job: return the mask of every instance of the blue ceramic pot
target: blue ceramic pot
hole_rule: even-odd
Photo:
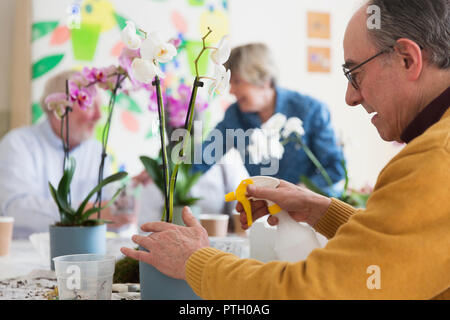
[[[93,226],[70,226],[72,227],[56,226],[52,225],[49,229],[50,239],[50,259],[51,269],[54,270],[54,264],[52,259],[59,256],[75,254],[106,254],[106,224]]]
[[[201,298],[197,296],[185,280],[175,279],[165,275],[152,266],[143,262],[139,262],[140,287],[141,297],[142,300],[200,300]],[[174,207],[174,214],[173,223],[179,225],[184,225],[181,218],[181,213],[182,207]],[[139,250],[145,250],[142,246]]]
[[[171,278],[165,275],[152,266],[149,265],[143,262],[139,262],[140,287],[141,297],[142,300],[200,300],[200,296],[197,296],[187,282],[183,280]]]

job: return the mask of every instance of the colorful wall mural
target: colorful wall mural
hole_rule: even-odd
[[[193,62],[201,47],[201,38],[209,26],[214,32],[208,39],[211,45],[217,43],[222,36],[229,33],[228,5],[227,0],[43,0],[34,0],[32,22],[32,107],[33,122],[43,121],[43,113],[39,103],[46,80],[53,75],[67,69],[81,70],[85,66],[104,67],[116,63],[124,45],[121,40],[120,31],[124,28],[126,20],[132,20],[139,27],[149,32],[157,31],[167,38],[178,38],[181,42],[178,54],[174,60],[162,66],[163,70],[166,74],[163,85],[168,94],[175,92],[180,84],[192,84],[195,72]],[[113,163],[113,170],[128,170],[132,175],[142,170],[138,157],[144,154],[154,157],[160,151],[157,126],[157,114],[149,110],[149,96],[144,92],[137,92],[129,95],[121,94],[117,97],[116,108],[111,128],[109,148],[108,152]],[[207,90],[203,90],[204,97],[211,105],[200,115],[204,122],[203,127],[207,129],[215,125],[209,121],[215,108],[223,109],[227,102],[207,96]],[[213,70],[206,55],[200,62],[200,72],[205,74]],[[102,126],[106,119],[101,119],[96,130],[98,139],[102,130]],[[104,103],[106,108],[108,98],[105,93]]]

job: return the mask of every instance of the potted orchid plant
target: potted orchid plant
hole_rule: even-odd
[[[113,182],[123,179],[128,173],[120,172],[99,181],[98,185],[94,187],[76,209],[72,208],[70,187],[76,168],[76,162],[74,158],[69,156],[69,120],[70,112],[75,108],[85,109],[91,106],[93,97],[98,93],[94,86],[98,81],[97,79],[89,80],[95,70],[84,69],[82,73],[75,73],[71,78],[66,80],[66,93],[55,93],[48,96],[45,101],[48,107],[61,120],[61,137],[64,154],[63,163],[63,175],[56,189],[49,181],[50,193],[56,204],[60,215],[60,222],[50,226],[50,238],[51,268],[54,269],[53,257],[62,255],[86,253],[95,253],[104,254],[106,250],[106,220],[102,220],[99,215],[96,219],[91,216],[96,213],[100,213],[101,209],[108,207],[114,200],[121,190],[119,189],[110,201],[104,206],[88,208],[88,203],[93,196],[101,191],[103,187]],[[99,170],[103,174],[104,156]]]
[[[161,89],[161,80],[165,76],[159,67],[160,63],[168,62],[177,54],[176,47],[170,42],[162,41],[156,33],[148,33],[139,29],[139,35],[132,22],[127,22],[127,26],[123,31],[125,42],[130,50],[139,50],[139,54],[132,60],[131,67],[137,81],[155,87],[156,102],[159,119],[159,131],[161,150],[161,168],[158,162],[153,162],[147,158],[141,158],[150,175],[157,175],[151,171],[159,171],[162,192],[164,199],[164,208],[161,220],[171,223],[182,220],[174,218],[174,209],[177,179],[179,172],[183,172],[186,164],[190,145],[190,138],[193,122],[198,89],[204,86],[203,80],[210,80],[209,93],[220,94],[228,89],[231,73],[222,65],[227,61],[231,51],[226,36],[222,38],[218,45],[214,47],[206,46],[206,40],[212,31],[209,27],[207,32],[202,39],[202,48],[194,62],[196,73],[189,101],[181,120],[185,133],[171,149],[173,156],[169,158],[166,119],[166,112],[163,93]],[[199,299],[185,281],[169,278],[150,265],[140,262],[139,267],[142,299]],[[198,61],[208,51],[212,51],[210,56],[215,66],[215,71],[212,77],[199,74]],[[166,96],[166,104],[171,102]],[[144,35],[143,39],[140,34]]]
[[[101,211],[109,206],[123,189],[121,187],[106,204],[102,200],[102,190],[108,184],[124,179],[127,174],[122,171],[104,179],[104,172],[110,128],[117,96],[120,90],[126,94],[138,90],[147,90],[151,95],[152,87],[140,81],[143,69],[135,58],[140,57],[139,43],[130,43],[125,31],[122,39],[128,46],[123,49],[119,59],[119,64],[101,68],[85,68],[81,71],[76,73],[66,81],[66,92],[55,93],[48,96],[45,101],[47,107],[55,113],[61,120],[61,138],[66,131],[66,137],[62,138],[64,154],[63,175],[57,187],[49,184],[51,194],[58,208],[61,218],[60,222],[50,227],[51,259],[55,256],[74,253],[104,253],[106,249],[106,221],[101,218]],[[97,87],[109,91],[110,95],[105,125],[101,136],[102,150],[98,173],[98,184],[88,195],[77,209],[71,208],[70,186],[76,165],[75,160],[69,157],[69,116],[72,109],[76,107],[83,109],[90,107],[97,92]],[[90,198],[96,196],[92,206],[88,205]],[[88,233],[93,231],[97,236],[93,236]],[[92,217],[97,214],[96,218]]]
[[[303,140],[302,137],[305,133],[301,119],[294,117],[287,119],[285,115],[277,113],[261,126],[261,129],[257,129],[252,133],[251,140],[248,150],[253,162],[258,163],[266,161],[272,157],[278,159],[283,158],[284,146],[290,142],[294,142],[297,148],[302,149],[320,173],[330,188],[334,185],[330,177],[318,159]],[[345,182],[343,192],[337,196],[338,199],[356,207],[365,207],[367,201],[370,194],[370,190],[364,189],[360,191],[353,190],[348,187],[349,182],[348,171],[346,167],[345,160],[341,164],[345,173]],[[309,189],[322,195],[329,196],[328,192],[314,184],[307,176],[301,176],[300,181]]]

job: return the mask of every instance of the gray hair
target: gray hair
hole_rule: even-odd
[[[254,85],[260,86],[268,81],[271,82],[272,86],[275,86],[277,81],[277,68],[269,48],[264,43],[252,43],[236,47],[232,50],[228,60],[224,65],[226,68],[231,70],[231,74],[236,73],[245,80]]]
[[[44,91],[41,97],[40,102],[41,107],[44,112],[48,113],[51,112],[47,109],[47,105],[45,104],[45,100],[50,94],[57,93],[66,93],[66,80],[71,78],[77,71],[73,70],[66,70],[58,73],[48,79],[45,84]]]
[[[435,65],[441,69],[446,69],[450,68],[450,0],[370,0],[368,5],[375,5],[380,8],[381,16],[381,28],[368,30],[371,38],[379,49],[385,49],[395,45],[397,40],[401,38],[406,38],[415,42],[424,49],[429,63]]]

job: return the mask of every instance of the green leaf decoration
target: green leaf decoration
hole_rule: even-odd
[[[115,18],[118,25],[121,30],[125,28],[127,19],[119,14],[118,13],[114,13]]]
[[[43,21],[41,22],[37,22],[32,25],[32,41],[34,41],[48,34],[54,30],[58,25],[58,21]]]
[[[33,80],[45,74],[51,70],[55,67],[60,63],[64,56],[64,54],[59,54],[55,55],[47,56],[39,60],[33,64],[32,69],[32,78]]]
[[[117,13],[114,13],[114,16],[118,25],[120,29],[121,30],[125,28],[126,26],[126,21],[130,20],[121,15]],[[144,34],[140,31],[138,30],[138,26],[136,26],[136,34],[141,35],[139,36],[144,36]],[[161,0],[163,1],[165,0]]]
[[[134,113],[142,113],[141,109],[134,99],[133,99],[129,96],[123,93],[119,93],[116,98],[116,102],[118,106],[127,110]]]
[[[44,113],[40,105],[40,104],[35,102],[35,103],[32,104],[32,122],[33,124],[37,122],[42,116]]]

